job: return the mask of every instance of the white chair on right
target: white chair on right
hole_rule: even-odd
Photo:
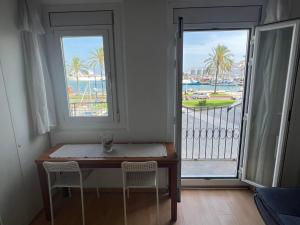
[[[127,225],[126,201],[126,192],[127,190],[127,195],[129,198],[129,188],[155,188],[156,190],[156,211],[157,217],[156,219],[157,225],[159,225],[159,206],[158,183],[158,170],[157,163],[156,161],[136,162],[128,162],[126,161],[121,164],[123,179],[123,190],[124,212],[124,219],[125,225]]]

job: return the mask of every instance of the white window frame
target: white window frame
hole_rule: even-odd
[[[254,100],[254,95],[253,95],[255,86],[256,66],[256,58],[257,58],[259,49],[258,48],[260,44],[260,37],[262,32],[272,30],[278,30],[286,28],[293,28],[293,32],[292,37],[290,55],[289,62],[285,87],[285,90],[282,107],[282,113],[279,132],[278,137],[278,141],[276,145],[275,156],[275,161],[273,175],[272,187],[276,187],[279,186],[284,154],[284,150],[288,126],[288,115],[290,110],[291,98],[292,98],[293,86],[292,82],[294,81],[296,66],[297,68],[297,51],[299,43],[299,38],[300,20],[290,20],[292,21],[280,22],[270,24],[258,26],[256,27],[254,45],[254,51],[252,60],[253,62],[251,73],[250,86],[248,107],[246,130],[244,149],[242,174],[242,178],[241,180],[247,183],[256,187],[264,187],[264,186],[248,179],[247,176],[247,165],[249,149],[251,122],[251,117],[253,113],[252,105]]]
[[[64,88],[59,88],[60,93],[58,94],[62,97],[59,109],[58,110],[63,116],[64,120],[70,123],[109,122],[113,122],[118,119],[118,110],[117,105],[115,99],[117,98],[116,94],[115,75],[114,77],[115,72],[114,53],[113,38],[111,26],[103,26],[92,29],[84,29],[80,28],[72,29],[59,28],[54,30],[54,41],[58,52],[57,59],[59,62],[61,69],[60,76],[55,77],[60,83],[64,84]],[[63,54],[63,48],[62,37],[89,37],[91,36],[103,36],[103,41],[105,70],[106,84],[107,99],[108,111],[108,116],[70,116],[69,105],[67,91],[67,80],[65,72],[65,64]]]
[[[177,8],[187,8],[187,9],[195,7],[195,8],[210,7],[223,7],[232,6],[232,3],[230,3],[220,6],[213,3],[201,3],[192,1],[188,4],[184,2],[180,3],[176,2],[170,4],[168,11],[168,18],[170,37],[170,43],[172,43],[172,46],[170,46],[169,57],[173,60],[176,50],[176,38],[175,38],[177,30],[177,24],[174,23],[174,10]],[[198,179],[182,178],[180,173],[178,173],[178,180],[181,179],[181,187],[202,187],[209,186],[236,187],[245,186],[243,182],[240,179],[239,167],[238,169],[237,178],[222,178],[202,179]],[[231,29],[248,29],[251,35],[251,30],[254,26],[255,21],[251,22],[245,22],[239,21],[227,23],[222,23],[221,21],[217,23],[196,23],[188,24],[183,21],[183,30],[209,30],[218,29],[222,30]],[[173,125],[179,121],[175,116],[176,104],[174,98],[170,103],[168,107],[169,114],[167,115],[172,115],[172,117],[168,119],[170,126],[170,130],[173,131]],[[174,76],[170,76],[168,83],[168,93],[171,99],[172,99],[176,90],[174,89],[175,83]],[[263,1],[259,0],[254,0],[253,4],[263,9],[264,7]],[[168,73],[172,74],[172,75],[177,73],[176,69],[171,62],[172,67],[168,67]],[[241,146],[240,154],[241,156],[243,150]],[[179,149],[178,155],[181,155],[181,149]],[[236,7],[248,5],[242,4]],[[241,160],[239,160],[239,165],[240,167]],[[173,137],[173,134],[169,134],[169,135]],[[257,22],[259,24],[259,17]],[[248,46],[250,41],[248,40]],[[247,51],[250,51],[249,47]]]
[[[43,7],[43,15],[46,31],[46,43],[48,50],[49,67],[54,89],[58,125],[55,132],[67,132],[80,131],[80,132],[92,130],[98,132],[104,129],[110,129],[127,130],[128,128],[127,88],[127,84],[125,65],[124,36],[122,17],[122,7],[118,4],[99,4],[79,5],[51,5]],[[111,72],[112,82],[112,89],[115,90],[113,98],[114,112],[113,119],[102,119],[98,117],[94,118],[90,117],[84,118],[81,117],[77,118],[76,117],[69,119],[69,115],[64,113],[63,109],[66,104],[63,100],[66,94],[65,89],[65,80],[64,69],[58,59],[60,52],[60,45],[58,49],[55,37],[56,33],[64,31],[74,32],[83,31],[97,31],[108,28],[109,30],[110,43],[112,40],[114,49],[110,49],[110,52],[113,51],[111,55],[114,65]],[[112,24],[104,25],[101,25],[101,20],[98,25],[90,25],[87,21],[85,25],[78,26],[74,25],[52,26],[50,20],[50,13],[81,12],[94,12],[96,11],[112,11]]]

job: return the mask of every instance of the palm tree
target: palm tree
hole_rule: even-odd
[[[72,76],[76,76],[77,88],[77,93],[79,93],[79,77],[81,73],[82,75],[82,72],[85,72],[87,67],[86,67],[84,63],[80,58],[75,56],[75,57],[72,58],[71,63],[69,66],[69,74]]]
[[[104,50],[101,46],[90,53],[89,62],[88,61],[89,66],[95,69],[98,65],[100,67],[101,79],[103,75],[103,73],[104,69],[105,71],[104,65],[105,67],[104,60]],[[101,90],[103,91],[103,82],[101,82],[101,86],[102,86]],[[96,76],[95,78],[95,87],[96,85]],[[97,97],[97,93],[96,91],[96,95]]]
[[[228,48],[224,45],[218,44],[217,46],[212,49],[212,52],[206,60],[204,61],[206,65],[206,69],[209,71],[211,71],[215,70],[215,84],[214,93],[216,93],[216,89],[217,81],[219,73],[223,73],[227,72],[231,70],[233,64],[233,60],[232,58],[233,56]]]
[[[99,66],[101,71],[101,75],[103,74],[104,66],[104,51],[102,47],[98,48],[91,52],[89,59],[89,66],[95,69],[95,67]]]

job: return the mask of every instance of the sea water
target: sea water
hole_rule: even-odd
[[[203,84],[192,85],[184,84],[182,87],[182,91],[190,90],[197,91],[212,91],[216,88],[215,87],[214,85],[201,85]],[[237,92],[242,91],[243,87],[238,85],[217,85],[216,90],[219,91],[233,92]]]
[[[79,81],[79,89],[81,93],[86,92],[84,91],[89,92],[90,87],[92,92],[105,92],[106,90],[106,81],[98,80],[96,81]],[[209,85],[197,84],[195,85],[185,84],[181,87],[183,91],[189,90],[200,91],[213,91],[215,87],[214,85]],[[243,87],[238,85],[217,85],[217,91],[236,92],[242,91]],[[72,88],[73,92],[77,92],[77,84],[76,80],[69,80],[68,82],[68,86]]]
[[[79,81],[79,90],[81,93],[88,92],[89,92],[91,88],[92,93],[93,92],[98,92],[103,93],[101,92],[106,92],[106,81],[101,80],[93,81],[94,80],[88,81],[81,81],[83,80]],[[77,81],[75,80],[68,80],[68,86],[72,88],[73,92],[77,92]]]

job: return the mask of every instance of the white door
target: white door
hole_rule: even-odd
[[[252,68],[250,86],[249,106],[246,118],[246,135],[243,162],[242,180],[250,184],[257,186],[275,187],[279,185],[282,162],[284,152],[287,129],[288,125],[291,99],[296,69],[299,35],[299,19],[294,21],[282,22],[258,27],[255,29],[254,50],[252,62]]]
[[[0,225],[21,225],[27,223],[24,221],[28,221],[26,210],[24,204],[25,200],[24,197],[24,185],[21,171],[20,166],[18,154],[14,137],[14,133],[9,108],[9,104],[7,98],[4,81],[2,74],[1,67],[0,68],[0,103],[1,107],[0,112],[0,127],[3,128],[0,134],[0,218]]]

